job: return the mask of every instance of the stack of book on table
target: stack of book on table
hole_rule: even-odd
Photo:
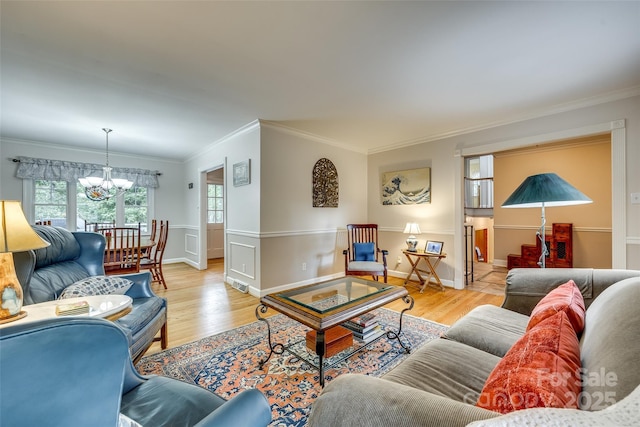
[[[368,343],[382,335],[384,331],[378,321],[374,313],[369,312],[363,315],[350,319],[341,325],[352,331],[354,338],[364,343]]]
[[[61,316],[88,314],[90,311],[90,304],[86,301],[80,301],[76,302],[56,305],[56,315]]]

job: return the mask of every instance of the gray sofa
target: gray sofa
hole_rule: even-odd
[[[414,352],[398,366],[381,378],[350,374],[340,376],[327,385],[312,406],[309,421],[311,427],[362,426],[407,427],[411,426],[552,425],[640,425],[640,363],[640,271],[580,269],[513,269],[508,273],[505,299],[502,307],[485,305],[475,308],[453,325],[441,339],[433,340]],[[542,297],[570,279],[574,280],[582,293],[586,308],[585,327],[579,338],[582,375],[579,409],[538,408],[521,410],[504,415],[475,406],[485,383],[496,365],[518,339],[524,335],[531,311]],[[585,375],[615,375],[614,382],[601,378],[591,381]]]
[[[33,226],[34,230],[45,240],[50,242],[50,246],[38,250],[14,254],[17,275],[23,288],[25,305],[54,300],[60,296],[64,289],[78,281],[93,276],[104,275],[103,261],[105,246],[105,239],[101,234],[90,232],[70,232],[64,228],[48,226]],[[155,295],[150,286],[151,276],[149,272],[119,276],[130,280],[134,283],[125,293],[133,299],[132,311],[114,322],[122,329],[127,337],[132,358],[135,362],[140,358],[152,343],[159,331],[162,349],[167,348],[167,303],[165,299]]]

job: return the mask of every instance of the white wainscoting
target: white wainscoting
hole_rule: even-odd
[[[228,263],[230,271],[236,274],[241,275],[250,279],[255,280],[256,276],[256,246],[232,241],[229,244]]]

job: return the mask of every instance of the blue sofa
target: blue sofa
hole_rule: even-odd
[[[38,235],[50,243],[48,247],[15,255],[14,260],[18,276],[23,288],[25,305],[44,302],[57,299],[65,288],[78,281],[91,276],[104,275],[103,261],[105,245],[105,239],[101,234],[90,232],[70,232],[64,228],[48,226],[32,226]],[[131,312],[115,321],[127,337],[132,358],[135,362],[140,358],[152,343],[159,331],[162,349],[167,348],[167,303],[165,299],[154,294],[150,286],[151,276],[149,272],[121,275],[134,283],[125,293],[134,300]]]
[[[178,426],[261,427],[267,426],[271,420],[271,412],[267,399],[256,389],[245,390],[228,401],[198,386],[160,376],[141,376],[134,368],[129,352],[128,339],[120,328],[105,319],[85,318],[55,318],[31,323],[8,325],[0,330],[0,426],[14,426],[117,427],[125,415],[127,423],[132,420],[146,427]]]

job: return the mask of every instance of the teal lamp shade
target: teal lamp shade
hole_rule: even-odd
[[[540,228],[536,234],[540,241],[542,248],[540,258],[538,264],[541,268],[545,268],[545,259],[549,252],[544,238],[546,221],[545,216],[545,207],[574,205],[592,203],[592,200],[586,196],[566,181],[554,173],[545,173],[527,177],[522,183],[507,199],[501,206],[505,208],[522,208],[541,207],[541,224]]]
[[[527,177],[521,184],[507,199],[501,206],[505,208],[515,208],[548,207],[584,204],[592,203],[592,200],[556,174],[554,173],[545,173]]]

